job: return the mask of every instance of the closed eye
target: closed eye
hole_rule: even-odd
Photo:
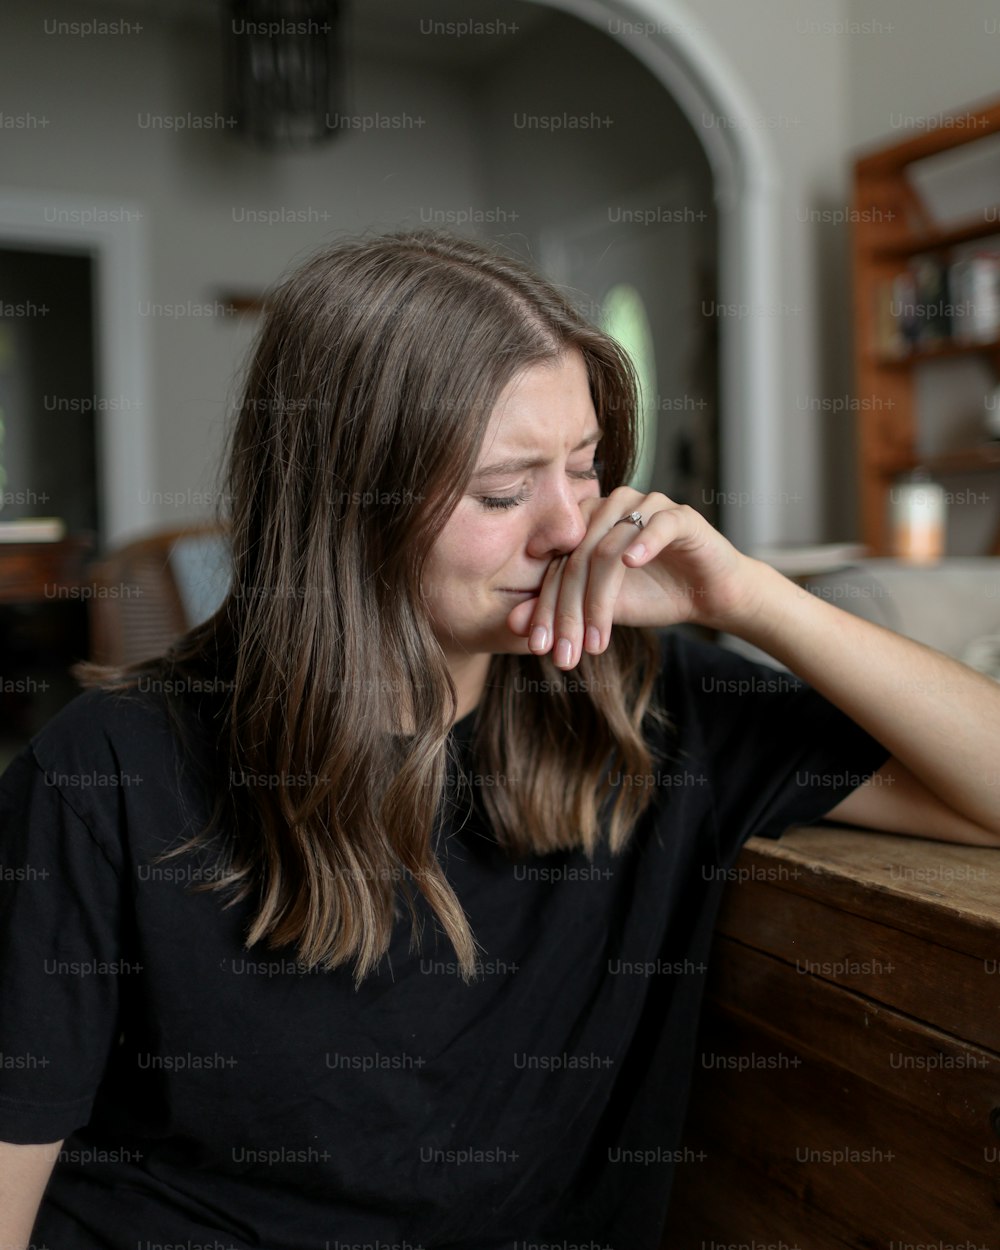
[[[518,506],[531,498],[532,491],[525,491],[513,496],[495,497],[478,497],[482,506],[488,510],[505,510]],[[594,480],[598,478],[604,466],[602,461],[595,461],[592,467],[585,471],[570,471],[569,476],[582,480]]]

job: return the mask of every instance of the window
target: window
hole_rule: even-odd
[[[626,484],[640,492],[648,493],[653,472],[657,433],[656,410],[656,371],[652,332],[642,298],[633,286],[621,282],[610,289],[604,299],[601,312],[602,329],[618,342],[628,354],[636,370],[640,386],[640,448],[634,475]]]

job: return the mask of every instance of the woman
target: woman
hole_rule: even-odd
[[[234,577],[222,608],[157,660],[119,672],[81,670],[94,686],[56,716],[10,766],[1,783],[3,860],[49,874],[4,884],[0,945],[4,990],[0,1050],[47,1060],[0,1070],[0,1140],[11,1143],[65,1142],[37,1216],[34,1239],[86,1249],[151,1241],[308,1249],[356,1244],[518,1250],[553,1241],[640,1248],[658,1245],[680,1142],[710,939],[724,882],[746,839],[837,814],[880,828],[905,828],[922,784],[889,754],[892,748],[947,797],[948,748],[923,743],[908,714],[916,699],[889,700],[883,672],[941,664],[967,684],[937,717],[955,728],[974,709],[1000,720],[992,684],[933,652],[813,599],[729,544],[692,509],[624,486],[636,458],[636,385],[626,355],[523,264],[481,244],[420,230],[344,241],[321,251],[272,293],[229,446],[227,493]],[[726,630],[766,645],[806,681],[703,641],[690,626]],[[1000,822],[993,796],[966,786],[954,830],[990,837]],[[880,769],[902,783],[891,799],[860,783]]]

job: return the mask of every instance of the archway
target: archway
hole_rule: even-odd
[[[780,541],[778,470],[780,462],[779,397],[780,344],[776,318],[762,314],[780,304],[780,279],[776,238],[776,200],[780,184],[778,164],[765,132],[753,124],[755,112],[727,55],[675,0],[528,0],[532,3],[560,10],[600,30],[620,43],[656,76],[700,135],[714,176],[719,223],[718,305],[726,312],[719,321],[720,431],[720,530],[742,550]]]

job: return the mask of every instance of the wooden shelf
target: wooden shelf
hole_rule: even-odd
[[[1000,442],[997,442],[923,457],[920,462],[933,472],[943,473],[955,473],[989,471],[1000,469]]]
[[[989,98],[976,104],[941,115],[943,124],[925,129],[910,137],[889,145],[878,145],[860,154],[856,162],[856,169],[861,176],[873,179],[899,177],[911,163],[953,148],[976,141],[1000,130],[1000,119],[995,98]],[[960,124],[947,125],[949,119]]]
[[[893,478],[921,463],[933,473],[1000,472],[1000,442],[927,456],[918,452],[915,381],[919,365],[974,356],[986,357],[996,377],[1000,377],[1000,337],[986,342],[942,342],[892,356],[876,350],[877,297],[882,284],[904,269],[909,258],[928,252],[942,253],[979,239],[1000,238],[1000,221],[987,220],[988,215],[1000,217],[1000,209],[987,206],[979,220],[967,220],[945,229],[935,222],[907,174],[910,164],[1000,133],[1000,96],[979,106],[944,115],[937,127],[860,155],[854,163],[852,254],[854,289],[854,347],[859,469],[862,515],[861,540],[877,558],[892,555],[887,504]],[[1000,556],[1000,523],[998,531],[987,554]]]
[[[963,224],[923,235],[899,238],[871,244],[869,248],[870,254],[876,259],[903,259],[928,252],[942,251],[976,240],[1000,235],[1000,206],[994,206],[991,211],[996,215],[992,222],[986,220],[985,210],[982,221],[978,219]]]
[[[992,358],[995,368],[1000,362],[1000,338],[982,342],[963,342],[945,341],[936,344],[920,346],[905,354],[897,356],[879,355],[870,356],[870,363],[879,368],[906,368],[913,364],[940,359],[979,354]]]
[[[936,453],[922,454],[910,449],[894,453],[888,451],[871,469],[883,479],[890,479],[911,471],[919,465],[938,475],[985,472],[994,472],[1000,469],[1000,441]]]

